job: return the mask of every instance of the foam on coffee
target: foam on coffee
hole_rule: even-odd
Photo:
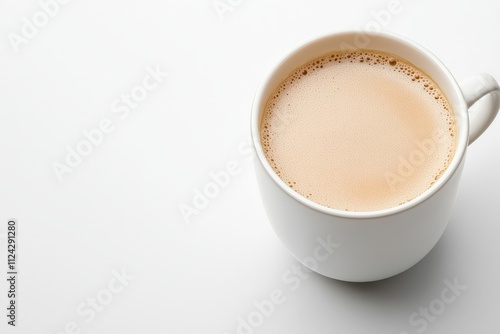
[[[439,88],[425,73],[402,59],[378,51],[358,50],[331,53],[312,60],[294,71],[281,83],[267,101],[261,123],[261,142],[268,161],[279,177],[291,188],[303,196],[327,207],[350,211],[373,211],[400,205],[420,195],[439,179],[452,160],[456,141],[456,127],[453,113],[446,98]]]

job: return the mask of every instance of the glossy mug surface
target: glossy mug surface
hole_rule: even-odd
[[[256,157],[254,161],[259,189],[267,215],[276,233],[285,246],[296,259],[311,269],[323,275],[340,280],[358,282],[379,280],[401,273],[419,262],[434,246],[442,235],[450,217],[455,200],[468,146],[491,124],[500,106],[500,90],[495,80],[487,74],[478,75],[458,84],[446,67],[431,53],[416,43],[405,38],[391,33],[364,33],[363,45],[358,45],[360,32],[341,32],[327,35],[313,40],[297,48],[276,65],[264,79],[258,88],[252,108],[251,128]],[[346,50],[355,50],[359,48],[372,50],[394,55],[408,61],[428,75],[441,89],[454,113],[457,139],[453,158],[442,175],[428,190],[404,204],[376,211],[352,212],[330,208],[319,204],[297,193],[278,176],[266,158],[261,141],[260,126],[266,102],[283,80],[293,71],[312,59],[331,52]],[[481,98],[474,118],[470,122],[468,108]]]

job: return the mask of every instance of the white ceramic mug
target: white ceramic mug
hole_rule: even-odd
[[[492,122],[500,107],[500,90],[498,84],[490,75],[484,74],[473,77],[459,84],[448,70],[432,53],[409,39],[387,32],[377,33],[342,32],[330,34],[313,40],[301,46],[280,61],[264,79],[257,90],[252,109],[251,126],[252,138],[257,158],[254,160],[257,179],[266,213],[276,233],[286,247],[296,259],[322,275],[341,280],[357,282],[380,280],[405,271],[420,261],[435,245],[442,235],[450,217],[457,193],[468,145],[475,141]],[[383,210],[367,212],[349,212],[327,208],[300,195],[287,186],[276,174],[266,159],[260,140],[259,127],[263,109],[269,96],[279,84],[292,71],[309,60],[331,51],[360,48],[374,50],[396,55],[407,60],[425,72],[436,82],[448,99],[455,114],[458,133],[456,152],[450,165],[438,181],[424,193],[403,205]],[[473,115],[469,118],[469,108],[480,99]]]

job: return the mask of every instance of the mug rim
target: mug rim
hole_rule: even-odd
[[[459,85],[447,67],[431,52],[411,39],[389,31],[369,32],[365,31],[345,30],[326,33],[306,40],[294,48],[272,66],[260,83],[253,99],[251,115],[251,134],[253,146],[259,161],[272,180],[287,194],[300,203],[314,210],[333,216],[356,219],[368,219],[389,216],[403,212],[415,207],[429,199],[443,187],[454,174],[463,160],[468,143],[469,131],[469,118],[468,109]],[[458,108],[452,108],[456,119],[461,118],[461,122],[457,124],[458,136],[453,159],[441,177],[430,187],[418,196],[403,204],[379,210],[367,211],[346,211],[327,207],[304,197],[289,187],[274,171],[268,161],[262,148],[260,137],[260,130],[261,100],[267,98],[263,94],[265,89],[280,67],[294,55],[301,50],[321,41],[337,36],[346,35],[355,35],[361,33],[365,34],[371,37],[385,37],[408,48],[414,47],[437,66],[458,96]],[[425,73],[432,78],[431,74]]]

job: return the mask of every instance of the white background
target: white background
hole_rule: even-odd
[[[409,315],[439,299],[446,280],[457,280],[467,288],[425,327],[424,333],[498,333],[500,286],[498,199],[500,195],[500,119],[471,146],[455,210],[444,236],[432,252],[414,268],[392,279],[366,284],[343,283],[311,273],[294,292],[281,276],[295,263],[272,231],[261,204],[248,151],[250,106],[258,83],[270,66],[297,45],[320,34],[341,29],[363,29],[389,1],[295,1],[233,0],[231,9],[219,16],[211,0],[189,1],[132,0],[122,1],[74,0],[59,7],[59,12],[15,53],[8,33],[20,34],[24,21],[42,9],[37,1],[0,0],[0,233],[5,233],[8,217],[19,220],[19,294],[18,327],[12,328],[6,324],[7,286],[3,278],[0,285],[0,333],[237,333],[238,317],[245,319],[255,310],[254,302],[269,298],[272,290],[280,289],[286,298],[258,328],[252,328],[253,333],[417,333],[422,327],[409,324]],[[402,11],[381,22],[386,29],[408,36],[434,52],[459,80],[486,71],[500,79],[499,2],[486,0],[462,1],[401,0]],[[106,117],[116,126],[72,172],[64,174],[61,183],[51,164],[65,161],[68,146],[74,148],[85,138],[81,131],[94,129]],[[192,205],[195,189],[201,189],[211,181],[209,173],[223,170],[230,161],[239,163],[239,173],[196,215],[185,221],[179,211],[180,204]],[[151,66],[170,74],[145,100],[124,119],[112,112],[111,104],[143,81]],[[76,310],[96,296],[107,302],[91,321]],[[123,270],[134,278],[119,293],[111,294],[107,290],[114,274]],[[6,271],[5,239],[0,239],[2,272]],[[78,330],[64,330],[73,323]]]

